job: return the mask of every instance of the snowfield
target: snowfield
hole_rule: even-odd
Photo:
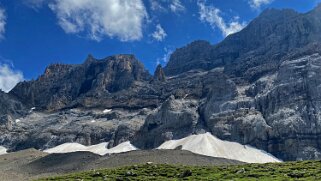
[[[115,153],[128,152],[128,151],[137,150],[137,148],[130,144],[130,142],[129,141],[120,144],[115,147],[109,149],[107,148],[108,142],[101,143],[96,145],[89,146],[85,146],[81,144],[77,143],[65,143],[49,149],[45,150],[44,151],[44,152],[51,153],[67,153],[81,151],[86,151],[101,155],[103,155]]]
[[[180,146],[181,146],[183,150],[187,150],[197,154],[209,156],[214,157],[218,157],[236,160],[249,163],[259,163],[278,162],[282,162],[272,155],[262,150],[253,147],[248,145],[243,145],[236,142],[225,141],[218,138],[209,133],[204,133],[206,134],[192,135],[178,140],[174,140],[166,141],[156,149],[175,149]],[[77,143],[66,143],[43,151],[49,153],[67,153],[81,151],[86,151],[101,155],[125,152],[136,150],[138,149],[128,141],[120,144],[114,147],[109,149],[107,148],[108,142],[101,143],[96,145],[89,146],[85,146],[81,144]]]
[[[242,145],[238,143],[234,142],[224,141],[217,138],[209,133],[204,133],[206,134],[193,135],[177,140],[172,140],[165,142],[156,149],[174,149],[182,145],[182,149],[190,151],[194,153],[214,157],[219,157],[236,160],[249,163],[259,163],[278,162],[282,162],[272,155],[262,150],[257,149],[251,146],[246,145]]]
[[[1,146],[0,147],[0,155],[6,154],[7,153],[7,149],[5,147]]]

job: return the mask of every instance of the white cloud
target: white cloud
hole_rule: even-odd
[[[183,5],[180,1],[181,0],[172,0],[172,1],[169,7],[170,7],[171,11],[175,13],[178,12],[186,10],[185,9],[185,7]]]
[[[0,40],[4,38],[5,28],[6,23],[6,19],[5,10],[0,7]]]
[[[143,36],[143,24],[147,17],[146,10],[142,0],[56,0],[48,6],[56,13],[59,23],[59,24],[66,33],[75,34],[84,33],[90,37],[88,38],[99,41],[105,36],[118,38],[122,41],[127,41],[140,40]]]
[[[181,2],[180,0],[150,0],[150,7],[152,11],[167,12],[179,13],[185,11],[185,7]]]
[[[24,80],[22,72],[14,70],[13,70],[12,66],[10,66],[7,64],[0,64],[0,89],[6,92],[8,92],[18,83]]]
[[[153,34],[152,32],[152,36],[155,40],[159,41],[163,41],[166,37],[167,35],[165,31],[161,26],[162,25],[158,24],[156,26],[156,30]]]
[[[24,4],[36,10],[42,7],[45,3],[51,1],[49,0],[25,0],[22,2],[26,3]]]
[[[261,6],[266,5],[272,3],[273,0],[250,0],[249,3],[251,7],[251,8],[255,9],[259,9]]]
[[[201,21],[209,23],[214,29],[215,27],[219,28],[225,37],[229,35],[237,32],[243,29],[246,25],[246,23],[244,22],[240,23],[239,21],[239,17],[235,17],[229,22],[228,23],[222,18],[220,9],[217,8],[213,6],[207,6],[205,3],[205,1],[198,1],[199,10],[200,18]]]
[[[156,11],[162,11],[160,12],[164,11],[165,13],[166,9],[162,6],[162,4],[156,0],[150,0],[150,4],[151,10]]]
[[[157,65],[164,63],[165,64],[169,61],[170,57],[173,52],[174,51],[170,49],[165,47],[164,49],[165,53],[164,53],[163,57],[157,59],[156,64]]]

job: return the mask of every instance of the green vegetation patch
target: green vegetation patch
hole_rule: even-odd
[[[282,181],[289,180],[321,180],[321,161],[303,161],[301,162],[269,163],[267,164],[251,164],[227,166],[205,167],[207,166],[186,166],[162,164],[154,164],[150,163],[148,164],[128,166],[119,168],[111,169],[94,170],[85,172],[69,174],[67,175],[41,179],[39,181],[49,181],[53,180],[55,181],[59,180],[64,181],[68,180],[72,181],[76,180],[83,181],[89,181],[93,180],[97,181],[112,180],[124,181],[131,180],[161,180],[159,181],[168,180],[231,180],[235,181],[240,180],[278,180]]]

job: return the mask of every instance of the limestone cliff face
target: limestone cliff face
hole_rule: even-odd
[[[320,138],[321,140],[320,127],[320,93],[319,91],[321,84],[319,77],[321,72],[321,56],[318,54],[308,55],[300,58],[283,61],[277,72],[262,77],[253,83],[244,85],[235,84],[236,88],[230,87],[221,95],[217,95],[217,90],[210,93],[210,96],[203,105],[201,115],[203,115],[208,127],[213,134],[223,139],[235,141],[245,144],[249,144],[264,149],[280,158],[287,160],[306,159],[319,159],[321,155]],[[227,90],[236,90],[238,94],[234,94]]]
[[[0,145],[5,145],[13,151],[31,147],[43,149],[67,142],[79,142],[83,144],[94,144],[107,141],[113,146],[128,140],[140,148],[155,148],[167,140],[182,138],[192,134],[208,131],[221,139],[247,144],[265,150],[283,160],[321,159],[321,9],[321,5],[310,12],[303,14],[290,10],[278,10],[270,9],[265,11],[242,31],[229,36],[222,42],[214,46],[204,41],[197,41],[175,51],[165,67],[158,66],[153,77],[145,70],[143,65],[132,55],[118,55],[99,60],[90,55],[82,65],[70,65],[54,64],[49,66],[37,80],[20,83],[8,94],[0,92],[0,131]]]

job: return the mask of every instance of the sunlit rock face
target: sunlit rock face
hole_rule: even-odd
[[[153,77],[133,55],[117,55],[98,60],[90,55],[83,64],[75,65],[54,64],[49,66],[38,79],[18,84],[9,94],[0,91],[0,144],[11,150],[19,150],[32,147],[43,149],[57,146],[66,142],[75,142],[86,145],[108,142],[108,147],[113,147],[121,143],[129,141],[139,149],[156,148],[166,141],[181,139],[193,134],[201,134],[207,132],[222,140],[247,144],[266,151],[283,160],[321,159],[321,123],[320,119],[321,99],[321,5],[310,12],[303,14],[290,10],[266,10],[243,30],[228,37],[218,45],[211,45],[205,41],[197,41],[175,51],[165,67],[158,66]]]
[[[321,82],[319,78],[321,71],[321,57],[318,53],[296,59],[285,60],[280,66],[279,71],[262,77],[252,84],[238,88],[238,95],[234,97],[227,94],[225,101],[220,98],[223,96],[211,96],[204,105],[204,117],[207,123],[208,128],[216,135],[222,139],[237,141],[244,144],[250,144],[266,150],[275,155],[286,160],[307,159],[320,159],[320,107],[320,92]]]

